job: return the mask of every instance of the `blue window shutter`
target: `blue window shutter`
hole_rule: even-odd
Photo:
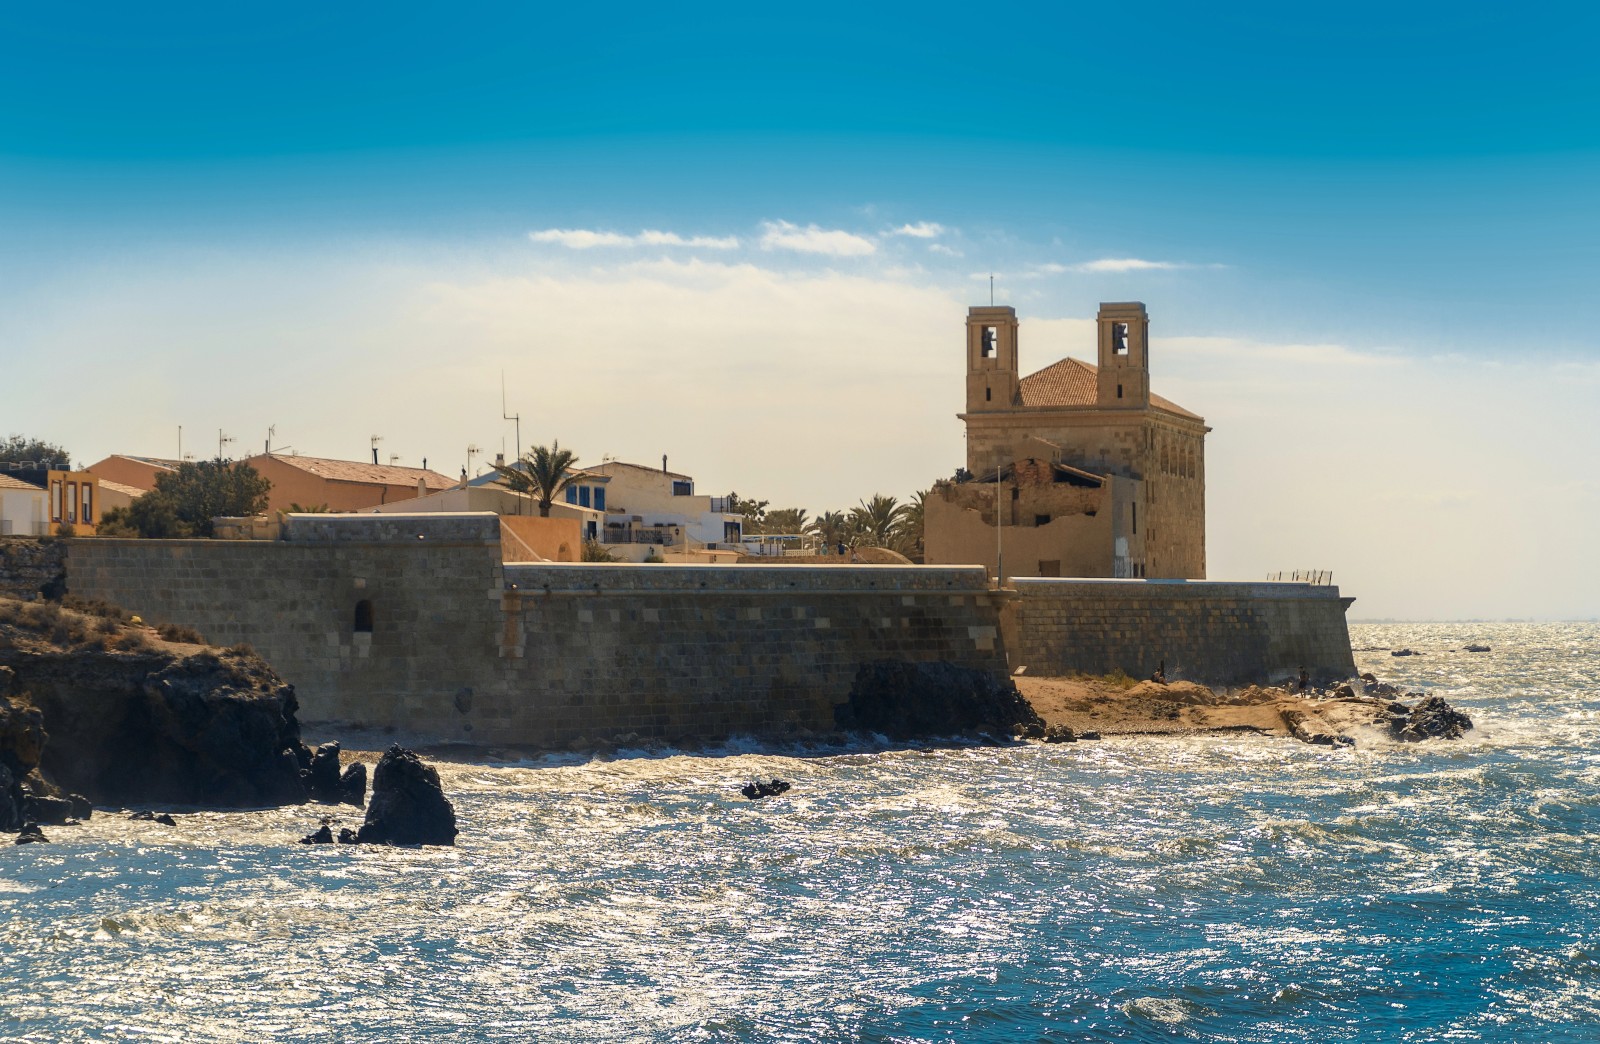
[[[596,487],[594,490],[594,509],[604,511],[605,509],[605,494],[606,492],[604,487]]]

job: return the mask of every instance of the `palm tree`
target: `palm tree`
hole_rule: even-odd
[[[892,546],[892,536],[906,509],[898,503],[897,498],[876,494],[869,500],[863,501],[850,511],[850,522],[860,537],[868,543],[879,546]]]
[[[808,532],[814,535],[824,547],[832,547],[845,542],[849,534],[849,524],[846,515],[839,511],[827,511],[815,519],[806,527]]]
[[[494,465],[508,488],[515,492],[531,494],[538,499],[540,517],[548,517],[554,499],[579,476],[572,469],[579,459],[571,452],[560,448],[557,439],[550,447],[534,446],[518,462],[519,466]]]
[[[924,553],[923,535],[924,531],[924,505],[928,491],[924,490],[913,493],[910,501],[901,508],[901,515],[891,536],[893,549],[910,558],[919,559]]]

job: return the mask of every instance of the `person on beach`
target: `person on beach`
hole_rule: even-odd
[[[1298,691],[1305,692],[1310,689],[1310,679],[1305,667],[1302,665],[1299,669],[1298,684]]]
[[[1167,681],[1165,670],[1164,658],[1159,663],[1151,679],[1154,683],[1165,685]]]

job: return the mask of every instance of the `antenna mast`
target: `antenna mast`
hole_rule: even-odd
[[[520,412],[514,416],[507,412],[506,397],[506,388],[504,371],[502,369],[502,406],[503,420],[512,420],[516,422],[516,436],[515,459],[521,459],[520,420]]]

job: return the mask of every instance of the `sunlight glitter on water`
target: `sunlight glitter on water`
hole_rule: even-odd
[[[1587,1040],[1600,1030],[1600,857],[1595,856],[1599,629],[1590,624],[1357,628],[1356,646],[1410,645],[1423,657],[1360,652],[1361,666],[1407,687],[1441,692],[1486,724],[1464,744],[1327,749],[1259,737],[1133,738],[1078,745],[924,751],[764,751],[741,745],[700,754],[440,766],[463,829],[457,849],[308,848],[292,844],[323,812],[318,808],[184,815],[173,829],[102,813],[83,828],[52,830],[52,845],[0,850],[0,1040],[933,1040]],[[751,804],[736,788],[755,774],[794,781],[788,795]],[[1447,652],[1474,639],[1496,648],[1480,656]]]

